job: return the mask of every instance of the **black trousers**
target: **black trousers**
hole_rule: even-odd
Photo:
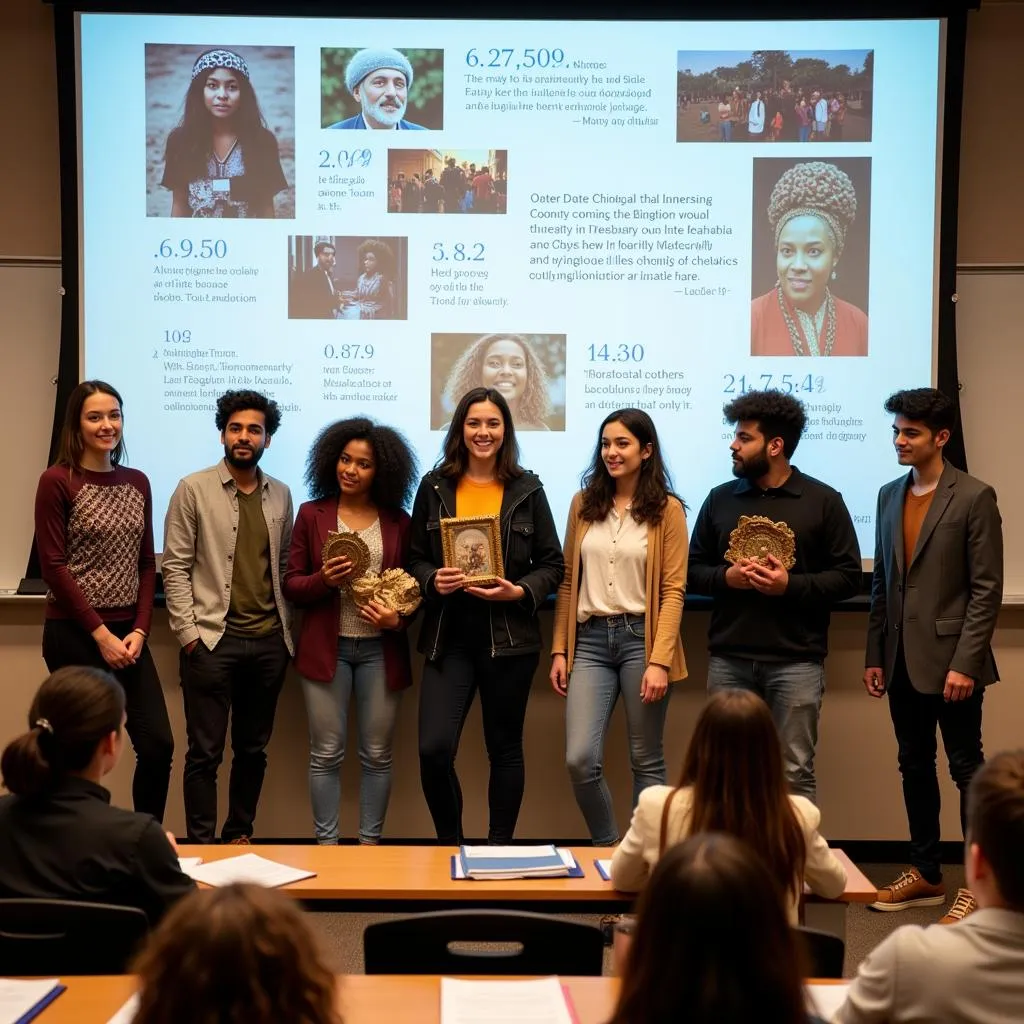
[[[289,661],[288,651],[280,631],[267,636],[252,638],[224,635],[212,652],[200,640],[190,653],[180,651],[180,668],[188,743],[184,773],[184,801],[188,841],[192,843],[212,843],[216,840],[218,770],[222,762],[230,712],[232,759],[229,783],[228,815],[221,834],[224,841],[251,836],[267,765],[266,747],[272,735],[276,707]]]
[[[910,835],[910,862],[925,878],[934,882],[941,878],[940,843],[940,793],[936,767],[937,748],[936,729],[941,733],[951,776],[959,791],[961,827],[966,835],[967,789],[975,772],[984,762],[981,731],[984,688],[976,688],[967,700],[955,702],[946,702],[940,694],[924,694],[914,689],[908,676],[901,646],[896,659],[894,675],[888,686],[889,708],[898,744],[898,757]]]
[[[484,736],[490,767],[488,793],[489,815],[488,841],[502,845],[512,841],[524,791],[523,728],[531,684],[539,659],[539,653],[492,658],[489,648],[479,649],[460,648],[446,652],[440,660],[425,663],[420,692],[419,715],[419,749],[421,784],[440,844],[455,845],[463,841],[462,817],[463,796],[455,765],[462,730],[476,692],[480,694]]]
[[[47,619],[44,625],[42,648],[43,658],[51,673],[62,667],[77,665],[98,667],[110,672],[118,679],[126,694],[126,728],[136,754],[136,766],[132,784],[133,806],[136,811],[150,814],[159,822],[163,822],[172,764],[173,738],[160,681],[148,644],[144,645],[138,661],[127,668],[113,669],[104,660],[90,633],[73,620]],[[134,627],[131,621],[106,623],[107,629],[123,640]]]

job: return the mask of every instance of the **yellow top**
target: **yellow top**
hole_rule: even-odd
[[[503,483],[498,480],[486,482],[476,482],[463,475],[458,482],[456,490],[456,516],[461,517],[474,517],[500,514],[503,495]]]

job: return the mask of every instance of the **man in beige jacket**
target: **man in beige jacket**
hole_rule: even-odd
[[[965,862],[967,880],[980,909],[958,923],[947,926],[905,926],[895,931],[863,961],[845,1002],[832,1018],[835,1024],[898,1024],[928,1021],[956,1024],[1004,1024],[1024,1019],[1024,750],[996,755],[977,771],[970,786],[968,806],[968,837]]]

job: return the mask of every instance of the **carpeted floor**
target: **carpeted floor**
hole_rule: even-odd
[[[877,913],[862,905],[853,904],[847,912],[845,976],[851,977],[864,956],[897,927],[906,924],[933,924],[946,911],[941,906],[893,913]],[[362,934],[365,925],[390,917],[386,914],[311,913],[309,917],[322,940],[329,958],[329,966],[337,973],[363,973]],[[882,885],[893,881],[903,866],[891,864],[861,864],[861,868],[874,883]],[[958,887],[964,885],[963,868],[959,866],[947,866],[944,871],[948,902],[952,902]],[[611,974],[610,954],[606,951],[605,974]],[[577,917],[576,920],[598,922],[597,917]]]

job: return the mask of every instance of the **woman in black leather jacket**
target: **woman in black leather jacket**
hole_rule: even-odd
[[[476,388],[463,395],[453,416],[438,465],[421,481],[412,512],[409,571],[418,581],[426,601],[418,649],[427,656],[420,692],[419,719],[421,783],[441,844],[462,843],[462,792],[454,766],[460,735],[475,693],[479,690],[486,747],[490,763],[488,842],[501,844],[512,841],[524,789],[522,738],[528,696],[542,645],[536,611],[561,582],[564,567],[561,549],[541,480],[518,465],[519,452],[508,404],[497,389]],[[442,518],[499,515],[504,576],[487,586],[468,586],[463,570],[444,566],[440,525]]]

